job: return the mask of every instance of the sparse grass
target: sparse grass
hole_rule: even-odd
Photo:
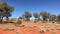
[[[26,30],[25,32],[27,32],[28,33],[29,31],[32,30],[32,32],[37,33],[36,31],[38,31],[39,33],[46,33],[46,32],[51,31],[51,30],[54,32],[53,30],[60,30],[60,25],[58,24],[57,23],[53,24],[53,23],[39,23],[39,22],[35,23],[32,22],[32,23],[27,23],[27,22],[24,22],[24,23],[22,22],[21,24],[18,25],[16,25],[12,23],[8,23],[8,24],[0,24],[0,28],[1,28],[8,31],[13,31],[14,30],[15,32],[19,34],[19,33],[23,33],[25,29]],[[23,27],[25,27],[23,28]],[[27,30],[27,29],[29,29]],[[54,29],[52,30],[52,29]],[[22,30],[20,31],[20,30]],[[18,26],[18,27],[17,26]],[[26,28],[27,27],[27,28]],[[18,30],[19,30],[19,31]],[[22,32],[21,32],[22,31]],[[57,32],[57,31],[56,31]],[[31,33],[31,32],[30,32]],[[57,34],[58,34],[58,33]]]

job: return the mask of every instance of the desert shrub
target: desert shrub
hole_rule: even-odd
[[[17,26],[21,24],[22,24],[21,20],[19,20],[14,24],[17,25]]]
[[[20,21],[19,19],[17,24],[22,24],[21,19]]]

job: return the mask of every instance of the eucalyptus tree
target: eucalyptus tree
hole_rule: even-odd
[[[50,14],[45,11],[43,11],[39,14],[42,16],[43,20],[47,20],[48,17],[49,19]]]
[[[17,19],[23,19],[21,16]]]
[[[33,15],[35,19],[34,23],[35,23],[40,20],[40,13],[39,15],[36,11],[36,13],[33,13]]]
[[[50,15],[49,20],[51,21],[55,21],[57,18],[57,16],[55,15]]]
[[[1,20],[3,10],[0,8],[0,22],[2,25],[2,18]]]
[[[58,16],[58,22],[60,25],[60,13]]]
[[[30,17],[32,17],[31,13],[29,11],[25,11],[23,17],[24,15],[25,20],[29,21],[30,19]]]
[[[58,16],[58,20],[60,20],[60,13]]]
[[[33,15],[35,19],[36,20],[40,20],[40,15],[37,13],[33,13]]]
[[[43,11],[41,12],[40,13],[41,17],[43,18],[43,21],[47,21],[45,20],[49,19],[50,13],[46,12],[47,11]]]
[[[7,20],[8,18],[9,17],[10,17],[12,12],[14,9],[14,7],[13,6],[9,6],[8,3],[4,2],[1,2],[3,9],[3,11],[4,15],[2,16],[6,17]]]
[[[6,17],[7,20],[9,16],[10,17],[12,12],[14,9],[14,7],[7,4],[9,3],[6,2],[0,2],[0,13],[3,15],[0,16],[2,20],[1,21],[3,20],[3,17]]]

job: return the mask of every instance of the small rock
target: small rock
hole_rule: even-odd
[[[57,30],[60,30],[60,28],[57,28]]]
[[[7,31],[14,30],[16,29],[10,28],[5,28],[4,31]]]
[[[45,33],[45,31],[41,30],[42,31],[38,31],[41,33]]]

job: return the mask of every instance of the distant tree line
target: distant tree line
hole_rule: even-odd
[[[48,21],[46,20],[53,21],[58,21],[59,23],[60,19],[60,13],[59,15],[51,14],[46,11],[42,11],[39,13],[35,12],[34,14],[33,12],[33,15],[28,11],[25,11],[24,14],[21,14],[23,15],[18,18],[21,19],[28,20],[29,21],[32,16],[34,16],[36,22],[37,21],[41,20],[44,21]],[[41,16],[42,18],[43,19],[40,18]]]

